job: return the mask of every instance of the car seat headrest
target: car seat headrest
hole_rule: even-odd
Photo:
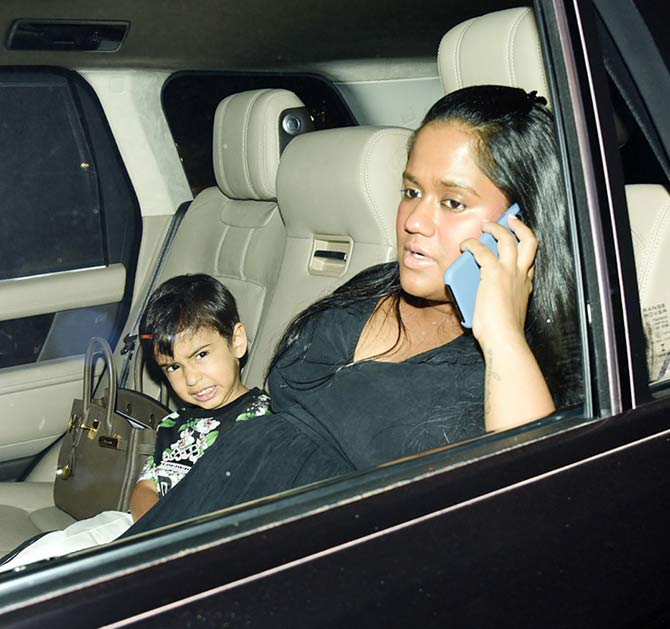
[[[542,52],[534,14],[531,8],[523,7],[499,11],[470,19],[451,29],[442,39],[438,53],[438,64],[441,80],[446,94],[467,86],[488,84],[518,87],[530,92],[536,90],[539,96],[544,96],[551,107],[549,89],[544,69]]]
[[[395,247],[395,218],[401,194],[402,176],[407,160],[407,143],[411,133],[409,129],[390,127],[348,127],[314,132],[295,139],[286,149],[279,168],[277,183],[278,203],[284,218],[288,237],[311,238],[316,234],[337,234],[350,237],[354,243],[373,243]]]
[[[213,162],[215,175],[218,186],[227,197],[244,200],[271,200],[276,198],[276,176],[281,152],[292,138],[313,128],[311,120],[303,103],[293,92],[282,89],[260,89],[232,95],[222,100],[215,112],[213,139]]]

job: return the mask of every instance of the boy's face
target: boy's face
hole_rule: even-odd
[[[185,402],[210,410],[219,408],[234,400],[248,390],[241,382],[240,375],[239,361],[247,351],[247,339],[244,326],[239,322],[235,327],[230,343],[217,331],[209,327],[205,327],[195,330],[186,330],[178,334],[173,345],[173,357],[156,354],[156,361],[166,375],[175,393]]]

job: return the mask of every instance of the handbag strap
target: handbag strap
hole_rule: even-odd
[[[155,289],[180,225],[192,201],[182,202],[172,217],[168,230],[164,240],[146,292],[145,293],[141,305],[134,314],[134,320],[129,332],[123,339],[123,347],[119,353],[126,357],[122,369],[120,379],[120,386],[125,387],[129,376],[138,334],[139,321],[151,295]],[[136,388],[141,385],[141,381],[135,383]],[[141,362],[141,354],[137,358]]]
[[[87,347],[84,370],[83,401],[83,414],[86,418],[92,401],[93,391],[92,387],[94,371],[94,358],[96,354],[96,350],[100,350],[105,362],[105,369],[109,375],[109,389],[105,420],[108,431],[112,431],[112,419],[114,411],[116,407],[117,385],[117,375],[114,363],[112,351],[106,339],[99,337],[93,337]]]

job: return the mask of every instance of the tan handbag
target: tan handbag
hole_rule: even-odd
[[[85,357],[83,398],[74,400],[67,432],[60,450],[54,494],[55,505],[79,520],[106,510],[127,511],[132,492],[144,462],[153,451],[155,440],[155,431],[162,418],[171,412],[169,408],[141,392],[119,387],[111,348],[105,339],[94,337],[89,343]],[[96,358],[99,354],[104,360],[109,385],[101,398],[93,398],[93,383]]]

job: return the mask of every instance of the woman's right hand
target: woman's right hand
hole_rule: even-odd
[[[532,230],[516,217],[510,217],[508,223],[513,233],[498,223],[484,222],[481,230],[492,235],[498,242],[498,256],[478,240],[473,238],[466,240],[460,247],[471,252],[481,268],[481,277],[476,299],[473,320],[473,334],[483,348],[495,344],[498,339],[505,338],[509,342],[515,340],[525,340],[524,328],[529,298],[532,291],[535,258],[538,242]]]
[[[498,242],[498,257],[477,239],[467,239],[461,248],[472,252],[481,268],[481,279],[475,304],[473,332],[483,351],[486,366],[485,389],[485,417],[487,430],[506,429],[548,415],[556,409],[543,375],[525,338],[525,321],[534,278],[534,264],[538,241],[531,229],[514,216],[508,220],[510,228],[519,240],[518,244],[513,234],[501,225],[490,222],[483,224],[483,231],[490,233]]]

